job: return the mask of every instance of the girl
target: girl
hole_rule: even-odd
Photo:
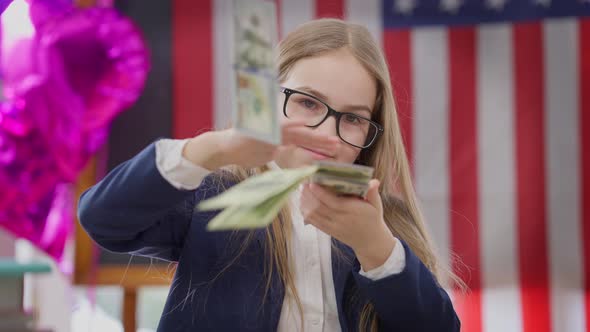
[[[186,140],[163,139],[153,143],[132,159],[120,165],[80,197],[79,220],[92,238],[107,250],[137,254],[179,262],[157,331],[459,331],[460,323],[447,294],[438,282],[441,269],[435,257],[418,208],[400,132],[386,63],[379,48],[365,28],[338,20],[322,19],[303,24],[280,43],[278,61],[283,145],[275,146],[242,136],[232,129],[208,132]],[[249,176],[265,171],[268,167],[297,168],[323,159],[368,165],[376,169],[365,199],[338,196],[316,185],[304,185],[292,196],[291,201],[268,228],[251,231],[207,232],[204,228],[216,213],[198,211],[194,206]]]

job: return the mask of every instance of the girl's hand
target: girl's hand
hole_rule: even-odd
[[[369,188],[366,199],[339,196],[316,184],[305,184],[301,196],[300,206],[305,222],[313,225],[325,233],[350,246],[354,251],[364,270],[367,271],[383,265],[392,252],[396,242],[391,232],[384,221],[382,202],[378,191],[379,181],[374,179],[369,184]]]
[[[306,126],[300,121],[283,121],[281,125],[282,145],[275,145],[260,141],[242,134],[232,128],[225,130],[209,132],[190,139],[183,150],[183,157],[196,164],[211,170],[232,164],[248,168],[263,165],[274,159],[279,149],[295,145],[300,145],[325,151],[330,151],[336,149],[340,140],[336,137],[323,135]]]

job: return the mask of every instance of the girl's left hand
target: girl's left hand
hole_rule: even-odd
[[[396,242],[391,232],[384,221],[382,202],[378,190],[380,181],[373,179],[369,184],[369,189],[365,199],[338,195],[314,183],[305,184],[301,196],[300,207],[305,222],[313,225],[325,233],[350,246],[354,251],[364,270],[368,271],[382,265],[390,255]]]

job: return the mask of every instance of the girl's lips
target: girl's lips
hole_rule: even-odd
[[[325,153],[316,150],[308,149],[310,148],[300,147],[304,150],[315,160],[322,160],[329,159],[333,159],[333,156],[331,156]]]

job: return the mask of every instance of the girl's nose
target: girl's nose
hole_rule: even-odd
[[[338,137],[337,129],[336,124],[336,118],[333,116],[329,116],[319,127],[315,128],[321,133],[325,135],[330,136]]]

